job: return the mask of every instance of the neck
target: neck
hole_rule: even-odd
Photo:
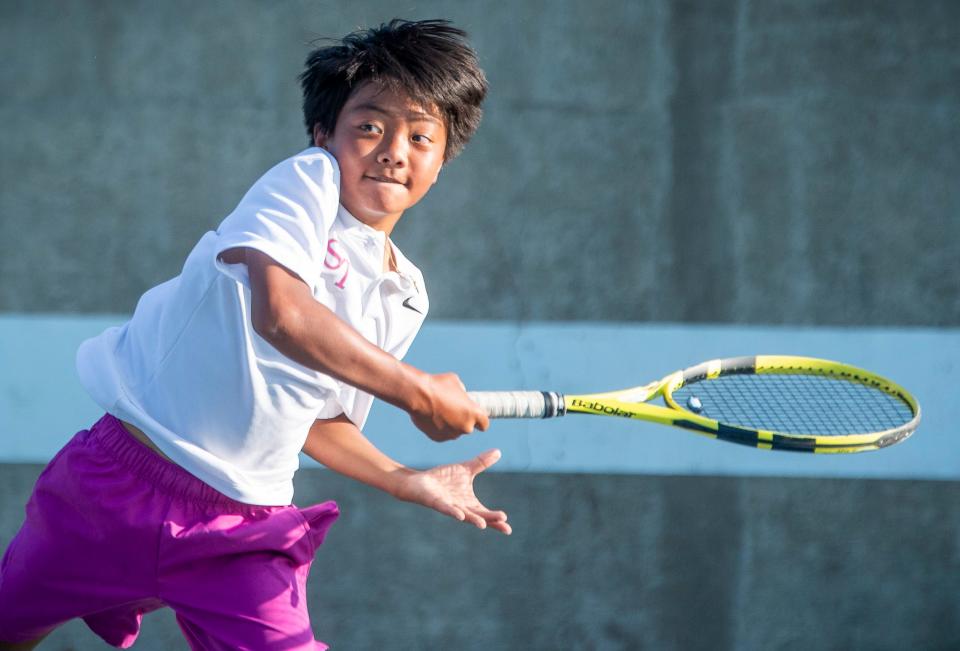
[[[386,216],[380,219],[374,224],[369,225],[373,228],[383,233],[388,239],[402,215],[400,212],[399,214]]]
[[[392,243],[389,238],[389,235],[385,239],[384,251],[383,268],[384,272],[392,271],[396,272],[398,271],[396,258],[394,252]]]

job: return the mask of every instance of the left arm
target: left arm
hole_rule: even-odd
[[[512,533],[504,511],[491,511],[478,501],[473,489],[473,479],[481,472],[495,463],[500,457],[499,450],[490,450],[466,462],[444,465],[422,471],[411,469],[393,460],[373,445],[344,414],[335,418],[315,421],[309,432],[303,451],[309,456],[334,471],[388,493],[398,499],[426,506],[458,520],[468,522],[482,529],[488,526],[506,534]]]

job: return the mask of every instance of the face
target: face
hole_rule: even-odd
[[[332,134],[326,134],[315,127],[314,136],[315,144],[328,150],[338,161],[341,175],[340,202],[358,220],[389,235],[404,211],[418,202],[436,181],[442,166],[447,134],[446,126],[437,111],[420,106],[408,97],[368,82],[357,88],[344,105]]]

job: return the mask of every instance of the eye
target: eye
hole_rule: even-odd
[[[378,126],[374,124],[370,123],[364,123],[359,126],[360,130],[367,133],[378,134],[382,134],[382,129]]]
[[[412,136],[412,140],[416,143],[421,144],[429,144],[434,141],[428,136],[423,134],[416,134]]]

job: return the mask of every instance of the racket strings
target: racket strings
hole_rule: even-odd
[[[823,436],[878,432],[899,427],[913,419],[913,411],[905,401],[880,389],[847,380],[826,376],[791,374],[745,375],[722,376],[684,386],[673,393],[674,402],[687,410],[723,423],[752,429]],[[699,402],[699,411],[688,406]]]

